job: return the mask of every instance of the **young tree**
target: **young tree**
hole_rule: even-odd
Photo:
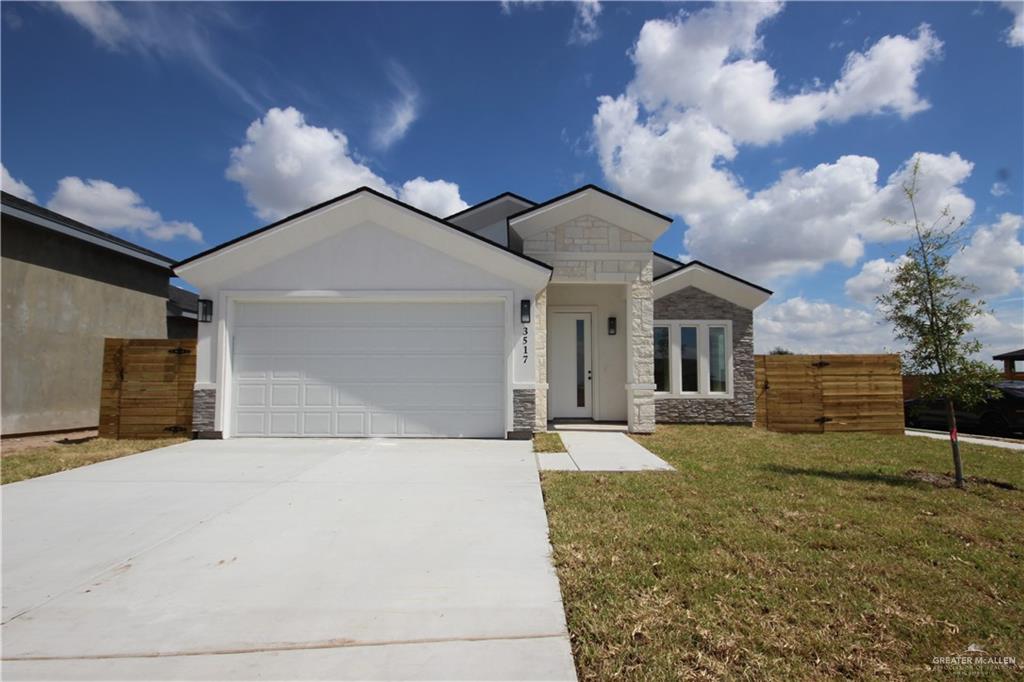
[[[782,346],[777,346],[769,351],[769,355],[793,355],[793,352],[786,348]]]
[[[960,247],[963,221],[958,221],[946,208],[930,226],[919,219],[917,204],[920,161],[915,159],[910,180],[902,186],[913,216],[905,224],[912,230],[911,243],[903,260],[896,267],[888,292],[876,298],[886,319],[893,324],[896,338],[906,341],[908,348],[902,354],[904,371],[923,376],[920,390],[921,398],[930,401],[942,401],[945,405],[957,487],[965,487],[956,424],[956,406],[972,407],[995,394],[991,384],[997,377],[996,369],[971,357],[981,350],[981,344],[969,334],[973,331],[972,319],[985,311],[985,302],[974,298],[977,289],[962,277],[952,274],[948,268],[951,253]]]

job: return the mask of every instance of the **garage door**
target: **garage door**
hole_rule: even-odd
[[[504,306],[500,303],[362,303],[293,302],[289,303],[238,303],[235,308],[233,363],[233,434],[239,436],[301,436],[498,437],[504,434]]]

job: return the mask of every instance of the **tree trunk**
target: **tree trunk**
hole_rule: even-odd
[[[963,470],[959,446],[954,404],[952,399],[946,399],[947,422],[952,450],[955,474],[955,485],[959,488],[964,488]]]

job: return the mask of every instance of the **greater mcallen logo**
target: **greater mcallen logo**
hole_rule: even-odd
[[[953,669],[960,669],[961,673],[978,672],[983,669],[1002,668],[1016,668],[1016,658],[1009,656],[999,656],[991,655],[979,645],[971,643],[962,653],[950,656],[937,656],[932,659],[932,665]]]

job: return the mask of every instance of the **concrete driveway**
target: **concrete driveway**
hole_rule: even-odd
[[[196,441],[3,487],[3,679],[258,679],[575,680],[557,577],[553,568],[536,465],[529,442],[372,440],[272,440]]]

